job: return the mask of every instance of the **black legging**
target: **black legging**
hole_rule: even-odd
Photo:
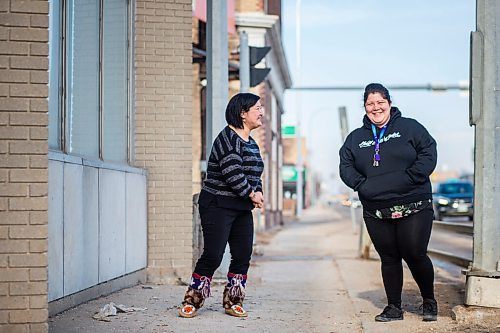
[[[204,207],[200,205],[199,209],[204,240],[204,248],[203,253],[197,262],[194,272],[203,276],[212,276],[221,263],[226,246],[229,242],[231,257],[229,272],[237,274],[247,274],[249,267],[251,258],[253,243],[253,223],[252,212],[249,210],[235,210],[212,206],[208,207]]]
[[[366,226],[375,248],[381,259],[382,276],[387,298],[389,304],[401,304],[401,296],[403,284],[403,275],[402,258],[406,262],[420,290],[421,296],[428,299],[434,299],[434,272],[432,263],[430,259],[427,255],[427,249],[431,232],[433,220],[433,213],[432,209],[425,209],[420,212],[403,218],[392,220],[385,220],[364,216]]]

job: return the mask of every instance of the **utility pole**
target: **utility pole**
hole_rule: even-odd
[[[301,94],[299,90],[295,95],[296,99],[295,105],[297,117],[296,132],[297,162],[296,163],[297,176],[296,189],[296,215],[299,219],[302,215],[303,205],[303,183],[304,185],[303,174],[304,170],[303,165],[302,147],[301,128]],[[296,59],[296,81],[298,85],[301,81],[301,44],[300,46],[301,21],[300,10],[301,0],[296,0],[296,47],[295,51]]]
[[[349,133],[349,128],[348,124],[346,106],[342,106],[338,108],[339,114],[339,120],[341,132],[341,137],[343,143]],[[355,209],[352,205],[353,199],[353,192],[350,188],[349,193],[349,200],[351,203],[350,207],[351,219],[353,230],[354,232],[356,223],[355,213]]]
[[[212,142],[224,126],[224,112],[228,98],[228,66],[229,66],[228,53],[227,1],[215,0],[208,0],[207,5],[207,101],[206,110],[207,114],[206,121],[206,154],[207,162],[210,155]]]
[[[358,254],[360,258],[368,259],[371,245],[371,240],[369,236],[365,226],[362,221],[360,224],[360,230],[358,248]],[[339,107],[339,121],[340,125],[342,142],[344,142],[349,132],[349,128],[348,123],[346,107],[342,106],[343,107]],[[356,214],[355,209],[352,205],[353,199],[353,190],[349,188],[348,196],[351,203],[350,210],[352,227],[354,232],[356,229]]]
[[[204,169],[206,169],[211,151],[211,146],[219,132],[224,128],[224,112],[228,99],[228,68],[229,64],[228,55],[228,37],[227,14],[227,1],[223,0],[207,0],[207,101],[206,110],[207,114],[206,119],[206,159]],[[230,262],[229,248],[227,245],[221,265],[214,274],[214,278],[225,278],[228,271]]]
[[[475,167],[473,261],[466,274],[466,295],[465,304],[479,306],[500,308],[500,232],[500,179],[499,174],[500,148],[500,96],[498,86],[500,67],[500,60],[498,53],[500,42],[497,32],[500,27],[500,6],[496,0],[477,0],[476,21],[476,30],[471,35],[471,71],[470,124],[475,126]]]

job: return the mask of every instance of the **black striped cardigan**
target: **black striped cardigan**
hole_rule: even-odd
[[[233,209],[252,209],[253,205],[249,197],[251,192],[262,192],[262,184],[261,177],[264,167],[259,148],[254,139],[250,136],[249,141],[245,141],[233,130],[227,125],[219,134],[214,141],[208,163],[206,177],[200,195],[199,203],[207,206],[209,202],[216,200],[218,206]]]

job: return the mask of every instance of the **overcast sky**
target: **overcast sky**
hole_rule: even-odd
[[[384,0],[302,0],[301,5],[300,82],[297,82],[296,41],[296,0],[283,0],[282,27],[283,41],[288,63],[295,86],[364,86],[371,82],[379,82],[387,86],[423,84],[443,84],[456,85],[469,79],[469,54],[470,32],[475,30],[475,0],[424,0],[418,1]],[[301,132],[307,137],[311,167],[329,181],[330,191],[335,192],[344,188],[338,185],[338,151],[341,145],[338,111],[339,106],[347,107],[350,130],[361,126],[364,113],[362,97],[363,90],[346,92],[332,91],[301,92],[300,105],[296,104],[296,92],[288,90],[285,96],[285,106],[284,125],[297,125],[297,108],[301,108]],[[438,143],[438,170],[455,170],[466,173],[473,172],[473,150],[474,130],[469,125],[468,97],[455,90],[439,94],[426,91],[411,91],[391,90],[393,105],[398,107],[404,116],[416,119],[425,126]]]

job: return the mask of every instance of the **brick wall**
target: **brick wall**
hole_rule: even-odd
[[[189,279],[192,268],[192,125],[192,82],[193,78],[192,59],[192,0],[136,0],[135,75],[135,101],[136,105],[135,124],[135,165],[147,170],[148,186],[148,278],[150,282],[162,283],[171,282],[177,278]]]
[[[0,7],[0,332],[47,332],[47,241],[48,205],[47,201],[48,177],[47,167],[48,107],[47,101],[48,91],[48,1],[28,1],[0,0]]]
[[[236,12],[260,12],[264,11],[264,1],[262,0],[236,0],[235,6]]]
[[[200,64],[193,64],[193,80],[192,85],[193,101],[192,124],[192,138],[193,142],[192,149],[192,194],[200,193],[202,185],[201,168],[200,164],[202,145],[202,137],[201,100],[201,95],[202,87],[200,83]]]
[[[192,143],[193,141],[192,150],[192,193],[195,194],[201,191],[202,182],[200,161],[202,148],[202,136],[201,101],[201,97],[202,87],[200,83],[200,72],[202,69],[202,64],[198,63],[193,63],[192,66],[193,75],[192,86],[192,94],[193,98],[192,105]],[[200,45],[200,20],[193,16],[192,21],[192,42],[196,45]]]

